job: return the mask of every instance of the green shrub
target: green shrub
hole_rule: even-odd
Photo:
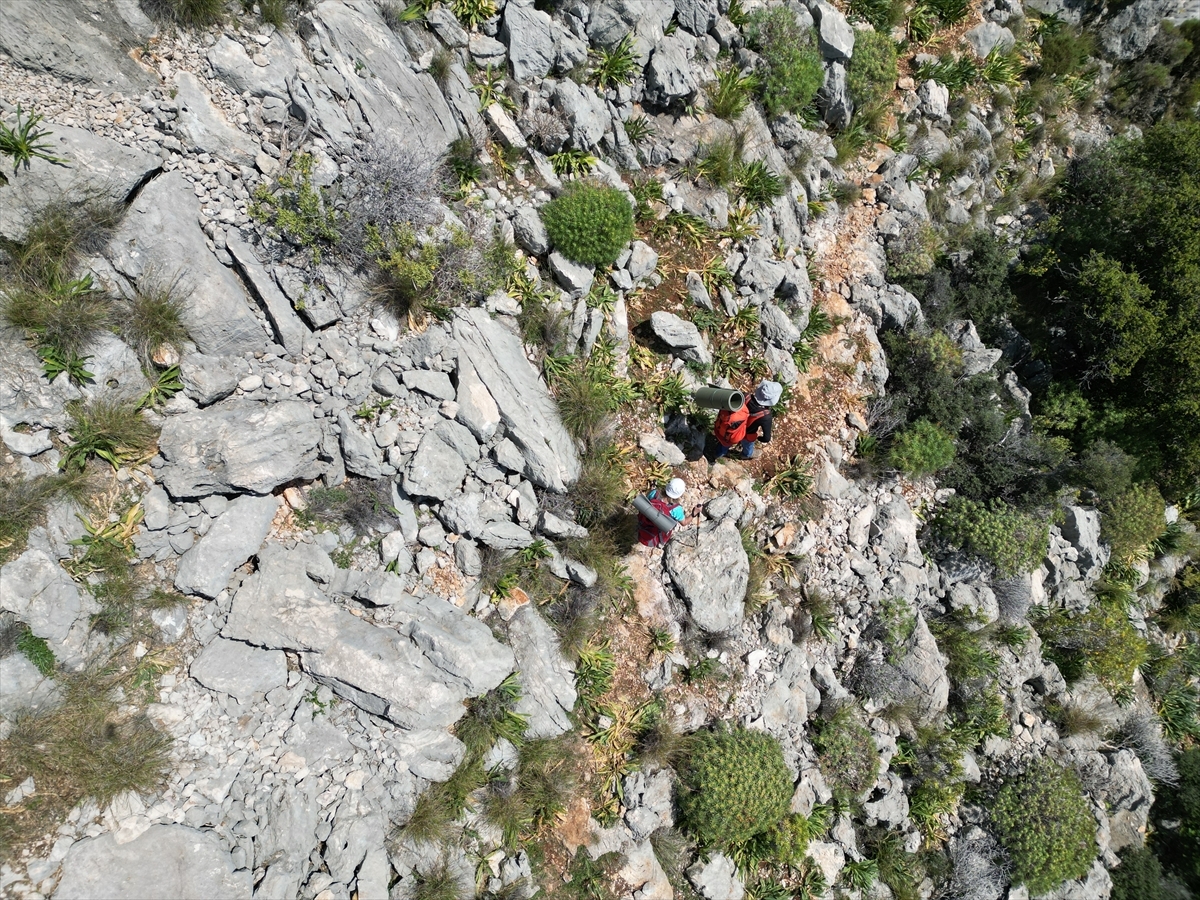
[[[944,469],[954,460],[955,450],[953,436],[926,419],[921,419],[897,435],[889,452],[890,464],[914,478],[920,478]]]
[[[769,169],[762,160],[754,160],[740,166],[736,177],[737,193],[753,209],[769,204],[786,193],[785,181],[781,177]]]
[[[817,750],[819,766],[836,799],[842,803],[849,803],[875,784],[879,773],[879,754],[870,732],[860,720],[853,707],[843,706],[817,727],[812,739],[813,746]]]
[[[1075,467],[1073,475],[1076,482],[1090,488],[1103,498],[1116,497],[1125,493],[1132,486],[1137,460],[1114,443],[1102,439],[1094,442],[1081,454]]]
[[[887,34],[876,31],[856,31],[853,55],[847,67],[847,88],[856,107],[871,107],[884,101],[894,87],[897,77],[897,51],[895,43]]]
[[[1046,656],[1057,664],[1066,676],[1092,672],[1113,692],[1129,686],[1137,669],[1147,660],[1147,642],[1131,623],[1123,605],[1109,600],[1097,600],[1086,612],[1073,617],[1063,610],[1058,610],[1037,622],[1036,628],[1044,643]]]
[[[1068,24],[1042,36],[1041,44],[1041,58],[1039,67],[1043,73],[1054,76],[1063,76],[1075,74],[1086,65],[1089,58],[1095,51],[1091,36],[1077,27]]]
[[[718,71],[716,81],[707,86],[710,110],[716,117],[731,121],[737,119],[750,103],[752,93],[757,87],[757,78],[753,75],[744,75],[733,65]]]
[[[904,20],[905,6],[902,0],[849,0],[848,9],[852,17],[870,23],[877,32],[886,33]],[[855,53],[858,49],[857,42],[859,33],[856,33]]]
[[[1158,489],[1153,483],[1146,482],[1134,485],[1120,494],[1106,499],[1101,506],[1102,537],[1109,543],[1114,557],[1125,562],[1130,562],[1144,555],[1148,546],[1165,531],[1165,503]]]
[[[995,675],[999,664],[997,653],[986,645],[981,631],[972,631],[950,617],[933,622],[931,629],[937,640],[940,649],[947,658],[947,673],[956,685]]]
[[[288,171],[277,179],[274,189],[262,183],[255,189],[254,200],[248,211],[251,217],[274,226],[287,240],[310,251],[313,263],[319,264],[324,250],[337,244],[341,237],[339,228],[340,216],[327,201],[322,190],[314,184],[312,178],[315,161],[310,153],[298,153],[291,160]]]
[[[32,159],[36,158],[59,164],[66,164],[66,160],[53,156],[46,151],[53,149],[53,144],[45,139],[53,133],[49,130],[38,127],[45,117],[33,112],[25,116],[18,102],[15,115],[15,126],[11,128],[0,120],[0,155],[7,156],[13,160],[13,174],[18,172],[22,164],[28,169]],[[7,177],[0,173],[0,184],[6,183]]]
[[[1174,789],[1158,792],[1150,815],[1155,825],[1152,836],[1152,845],[1165,869],[1181,878],[1193,892],[1200,889],[1200,747],[1193,746],[1178,756],[1179,784]]]
[[[551,241],[558,250],[573,261],[594,266],[608,266],[614,262],[622,250],[633,238],[633,210],[623,193],[609,186],[573,182],[557,198],[541,208],[541,215]]]
[[[1097,851],[1095,837],[1097,827],[1078,777],[1052,760],[1043,758],[1033,761],[1023,773],[1005,783],[996,793],[989,806],[989,812],[998,837],[1011,856],[1014,883],[1025,884],[1033,895],[1046,894],[1064,881],[1081,877],[1088,871]]]
[[[951,544],[985,559],[993,565],[1002,578],[1037,569],[1044,557],[1049,541],[1049,523],[1031,514],[1021,513],[1002,501],[996,500],[987,505],[970,499],[955,497],[938,512],[933,522],[934,532]]]
[[[127,343],[139,354],[144,368],[153,371],[152,358],[157,350],[164,346],[180,351],[188,336],[182,319],[189,293],[178,277],[168,282],[150,275],[140,278],[131,296],[125,297],[125,307],[118,319],[121,333]]]
[[[627,33],[612,50],[600,50],[597,55],[593,74],[599,88],[628,84],[639,70],[637,59],[630,37]]]
[[[38,670],[42,675],[48,677],[53,674],[56,663],[55,657],[46,640],[36,636],[30,630],[24,629],[17,641],[17,648]]]
[[[1162,867],[1154,853],[1148,847],[1126,847],[1120,851],[1120,865],[1111,872],[1113,886],[1110,900],[1166,900],[1175,894],[1165,891],[1162,881]]]
[[[226,0],[143,0],[142,7],[155,19],[187,28],[206,28],[224,21],[226,14]]]
[[[820,54],[810,34],[802,32],[792,11],[786,7],[768,8],[754,13],[746,29],[747,42],[763,58],[764,70],[759,80],[759,91],[766,113],[771,116],[787,113],[800,113],[811,104],[823,82],[824,74]]]
[[[87,402],[75,401],[68,405],[67,411],[70,422],[68,430],[74,443],[64,453],[61,465],[64,470],[82,471],[91,457],[101,458],[116,469],[145,457],[153,447],[157,436],[157,429],[153,422],[144,416],[133,402],[119,399],[94,399]]]
[[[703,846],[722,847],[747,839],[776,825],[787,813],[793,791],[792,778],[783,760],[782,750],[777,740],[763,733],[737,728],[707,733],[698,736],[679,772],[679,804],[683,825]]]

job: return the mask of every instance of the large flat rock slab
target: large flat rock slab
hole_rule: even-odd
[[[199,898],[249,898],[253,892],[252,873],[248,870],[234,871],[232,857],[216,835],[180,825],[155,825],[129,843],[118,844],[112,832],[72,844],[65,857],[59,886],[53,895],[54,900],[191,900]]]
[[[407,593],[400,578],[387,574],[373,587],[369,602],[390,607],[389,618],[395,627],[379,627],[334,604],[308,573],[328,578],[329,559],[313,545],[299,544],[292,550],[270,541],[259,552],[259,569],[240,586],[222,634],[227,638],[248,641],[267,648],[297,650],[304,668],[339,694],[369,712],[416,731],[443,729],[457,721],[465,711],[463,701],[494,688],[514,669],[514,653],[498,642],[486,625],[439,598],[417,597]]]
[[[489,395],[509,438],[520,449],[525,461],[524,475],[537,486],[561,493],[579,476],[581,466],[575,443],[563,425],[555,402],[534,368],[526,358],[519,338],[500,323],[492,319],[484,309],[459,310],[452,328],[458,345],[460,374],[467,366],[471,370],[466,379],[477,396]]]
[[[47,72],[69,81],[86,83],[96,87],[139,93],[157,85],[158,79],[130,55],[130,51],[145,44],[155,32],[155,27],[142,11],[139,4],[130,0],[6,0],[0,3],[0,50],[17,64],[34,71]]]
[[[203,354],[232,355],[262,349],[267,343],[267,333],[250,310],[240,280],[210,252],[199,224],[199,210],[194,191],[178,172],[170,172],[153,179],[139,194],[105,252],[114,268],[135,283],[146,278],[168,283],[178,277],[182,288],[188,292],[183,319],[189,335]]]
[[[384,23],[378,6],[371,0],[326,0],[316,6],[312,18],[317,40],[329,57],[329,71],[321,70],[321,76],[335,93],[349,92],[373,131],[409,149],[421,149],[434,154],[444,153],[451,142],[458,137],[458,127],[454,115],[431,75],[413,71],[413,61],[405,45]]]
[[[740,625],[744,617],[744,605],[749,573],[749,561],[741,542],[741,535],[733,521],[726,520],[694,529],[677,529],[664,553],[664,565],[676,590],[687,605],[692,617],[700,628],[711,633],[726,632]]]
[[[323,469],[316,452],[323,433],[307,403],[291,400],[270,405],[246,400],[231,400],[204,409],[167,419],[160,436],[159,450],[166,463],[159,472],[160,483],[175,498],[196,498],[215,494],[248,493],[267,494],[290,481],[315,479]]]
[[[51,124],[45,126],[51,133],[44,141],[50,145],[47,153],[64,160],[62,164],[39,159],[32,159],[28,168],[22,167],[15,173],[6,170],[8,185],[0,185],[0,237],[15,241],[23,240],[36,212],[51,203],[80,204],[90,198],[123,203],[128,201],[135,190],[161,169],[161,162],[157,157],[79,128]]]

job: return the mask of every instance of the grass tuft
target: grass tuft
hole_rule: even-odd
[[[140,413],[135,402],[119,399],[94,399],[87,402],[76,401],[68,405],[69,431],[73,443],[62,456],[62,469],[69,471],[82,472],[90,458],[95,457],[106,461],[116,469],[146,457],[154,446],[157,436],[157,427]]]

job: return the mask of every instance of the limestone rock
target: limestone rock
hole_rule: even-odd
[[[513,652],[496,641],[487,626],[440,599],[411,596],[396,575],[372,581],[369,603],[390,606],[390,626],[378,627],[333,604],[307,573],[322,562],[314,545],[299,544],[293,551],[269,541],[259,553],[259,569],[237,590],[222,634],[229,639],[251,641],[267,648],[297,650],[304,668],[339,694],[374,715],[385,716],[405,728],[418,730],[445,729],[465,712],[463,701],[496,687],[513,669]]]
[[[672,313],[661,311],[657,311],[651,314],[651,329],[657,338],[667,345],[677,355],[684,360],[696,362],[704,365],[711,364],[712,357],[698,328],[692,323]]]
[[[263,650],[242,642],[216,637],[194,660],[190,669],[191,676],[208,688],[231,695],[240,702],[246,703],[278,686],[287,683],[287,668],[285,654],[280,650]]]
[[[266,344],[266,334],[246,304],[244,292],[236,276],[218,262],[208,248],[198,222],[198,208],[195,194],[179,172],[171,172],[154,179],[140,192],[111,241],[106,253],[114,268],[135,282],[150,279],[168,283],[177,276],[187,293],[183,321],[191,338],[202,353],[229,355],[258,350]]]
[[[0,237],[15,241],[22,240],[35,212],[51,202],[80,203],[99,192],[100,199],[121,203],[161,168],[161,161],[156,157],[83,129],[54,124],[50,129],[48,154],[63,159],[66,163],[53,163],[37,158],[15,173],[8,173],[8,184],[0,184]],[[4,19],[7,8],[20,4],[0,4],[0,23]]]
[[[219,837],[209,831],[200,831],[181,825],[154,825],[129,843],[118,844],[112,832],[79,841],[70,847],[63,862],[61,878],[53,900],[90,900],[101,896],[124,900],[143,900],[149,896],[169,900],[189,900],[200,897],[249,897],[252,892],[251,872],[247,868],[235,872],[232,859]]]
[[[572,729],[570,715],[577,699],[573,672],[570,665],[560,652],[557,636],[536,609],[527,606],[518,610],[508,624],[509,643],[514,653],[523,695],[515,711],[528,716],[527,736],[531,738],[553,737]]]
[[[235,499],[215,520],[207,532],[181,556],[176,570],[175,585],[181,592],[212,598],[225,589],[235,568],[247,561],[258,549],[267,536],[278,505],[276,497],[268,495],[261,497],[245,496]]]
[[[321,427],[314,421],[309,404],[296,401],[286,401],[269,405],[243,400],[236,400],[168,419],[160,435],[159,450],[165,461],[159,480],[172,496],[178,498],[195,498],[217,493],[247,492],[265,494],[279,486],[295,480],[311,480],[321,473],[316,451],[321,439]]]
[[[244,165],[252,165],[258,150],[256,144],[246,135],[234,128],[225,118],[223,114],[212,102],[198,79],[190,72],[180,70],[175,79],[175,101],[177,108],[175,131],[182,141],[199,151]]]
[[[555,402],[524,354],[519,338],[481,309],[458,310],[453,327],[461,359],[466,359],[478,377],[478,385],[473,388],[482,402],[485,390],[492,400],[509,438],[524,458],[524,475],[536,486],[560,493],[579,476],[580,462],[574,442],[562,424]]]
[[[711,633],[725,632],[741,624],[744,616],[744,602],[749,573],[749,562],[741,541],[741,535],[735,523],[726,520],[703,526],[689,532],[676,532],[665,551],[664,564],[675,588],[687,605],[692,616],[700,628]]]

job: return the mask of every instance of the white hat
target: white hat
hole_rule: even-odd
[[[667,497],[674,499],[678,499],[683,496],[686,489],[686,485],[683,479],[679,478],[673,478],[667,484],[665,490]]]
[[[770,407],[779,401],[782,395],[783,389],[781,384],[775,381],[765,380],[758,386],[754,392],[754,399],[761,405],[765,407]]]

